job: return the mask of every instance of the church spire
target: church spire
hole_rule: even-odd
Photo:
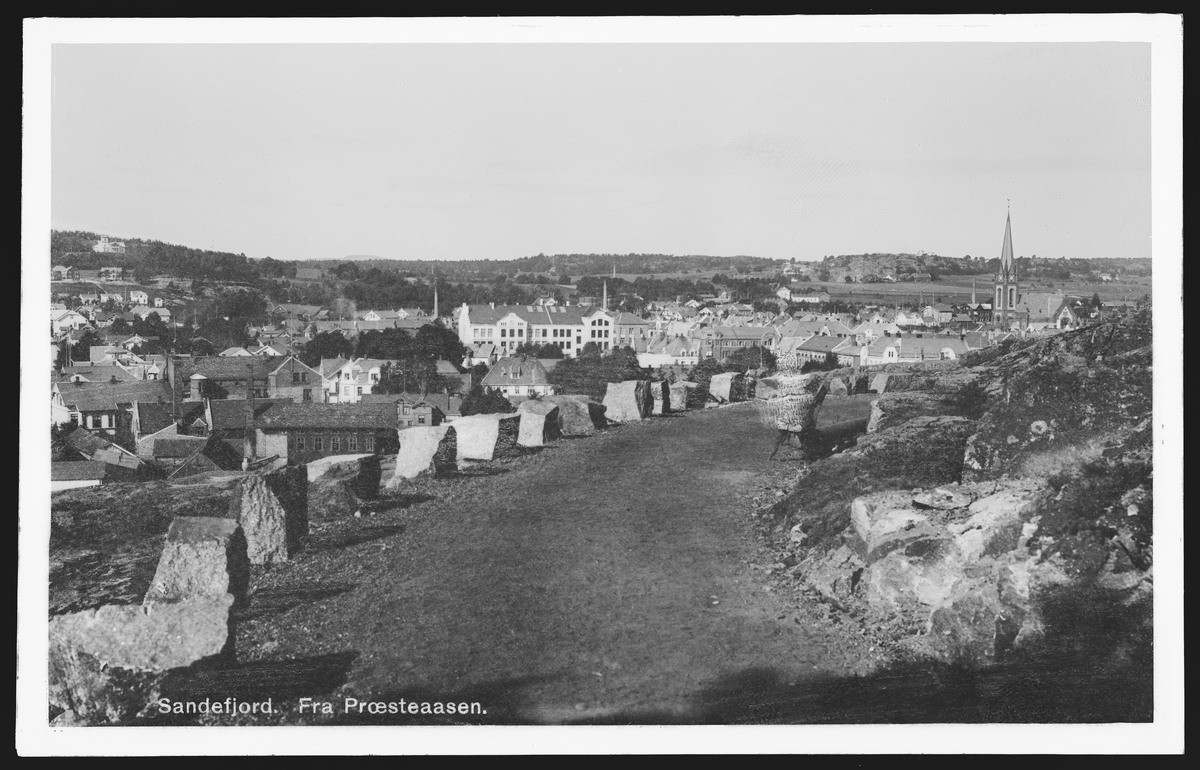
[[[1000,268],[1003,273],[1011,273],[1013,266],[1013,251],[1011,231],[1011,213],[1009,213],[1006,219],[1006,224],[1000,260]]]

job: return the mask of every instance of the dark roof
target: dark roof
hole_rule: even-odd
[[[243,429],[245,425],[246,411],[248,407],[248,401],[244,399],[214,399],[209,402],[212,420],[211,430]],[[269,409],[279,404],[293,404],[292,399],[254,399],[254,415],[256,419],[260,417]]]
[[[159,438],[154,441],[153,454],[155,458],[185,458],[189,457],[208,443],[208,439],[204,437],[180,436],[178,437],[167,437]]]
[[[217,380],[234,380],[247,378],[251,371],[255,379],[265,379],[270,371],[277,367],[277,363],[256,357],[233,357],[205,356],[192,358],[188,361],[180,361],[180,368],[188,367],[186,375],[199,374],[207,378]]]
[[[119,409],[121,404],[131,404],[135,402],[170,402],[171,394],[164,380],[140,380],[131,382],[95,382],[63,383],[58,386],[64,404],[81,412]]]
[[[258,426],[263,429],[304,428],[366,428],[393,429],[397,427],[396,410],[394,404],[362,403],[340,404],[293,404],[277,404],[258,419]]]
[[[432,392],[424,396],[417,394],[407,394],[410,399],[417,400],[422,400],[427,403],[440,409],[444,415],[457,415],[461,414],[461,410],[462,398],[458,396],[447,396],[447,394],[438,392]]]
[[[484,387],[548,385],[549,383],[546,370],[538,359],[529,357],[507,357],[500,360],[490,369],[481,382]]]
[[[170,426],[173,422],[169,409],[166,405],[155,403],[149,403],[137,402],[137,413],[139,426],[141,434],[151,434]]]
[[[67,447],[89,458],[96,452],[111,446],[111,442],[94,434],[83,427],[78,427],[65,436],[64,443]]]
[[[51,481],[88,480],[103,480],[107,472],[107,466],[105,462],[91,461],[65,461],[51,463]]]

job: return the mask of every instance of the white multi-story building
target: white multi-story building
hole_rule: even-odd
[[[617,314],[598,307],[560,306],[538,307],[532,305],[524,306],[464,305],[460,307],[458,315],[458,331],[460,342],[472,348],[488,344],[494,345],[500,357],[512,355],[522,344],[554,345],[562,350],[564,357],[575,358],[587,343],[594,342],[604,353],[617,346],[616,323]]]

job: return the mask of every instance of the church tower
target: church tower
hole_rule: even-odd
[[[1006,323],[1015,317],[1016,308],[1020,300],[1019,279],[1017,267],[1013,253],[1011,233],[1011,214],[1009,214],[1006,223],[1001,255],[996,272],[992,314],[993,320]]]

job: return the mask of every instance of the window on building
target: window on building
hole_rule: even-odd
[[[361,386],[357,387],[357,395],[362,395],[363,393],[363,389]]]
[[[330,447],[331,451],[336,452],[340,452],[340,437],[335,435],[330,440]]]
[[[292,372],[292,384],[299,384],[300,380],[300,372]]]
[[[347,385],[348,386],[344,386],[343,391],[343,395],[347,397],[350,395],[351,391],[351,387]]]
[[[352,452],[357,452],[357,434],[350,434],[347,439],[347,451]]]
[[[401,409],[402,414],[406,415],[410,414],[411,410],[411,406],[408,404],[402,404]]]
[[[314,451],[323,451],[323,440],[322,436],[318,435],[313,437],[313,447]]]
[[[417,415],[417,425],[426,425],[426,415]]]
[[[363,443],[363,450],[366,452],[374,452],[374,436],[368,435],[364,436]]]
[[[295,436],[295,444],[297,451],[305,451],[305,437],[302,433]]]
[[[304,389],[302,393],[302,403],[312,403],[312,389]]]

